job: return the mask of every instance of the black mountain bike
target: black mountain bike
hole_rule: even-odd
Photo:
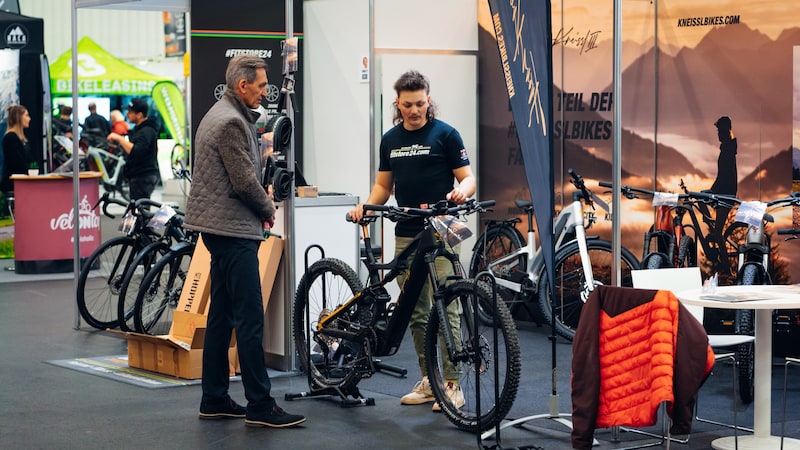
[[[379,205],[364,205],[364,212],[374,211],[381,214],[365,214],[360,223],[366,251],[364,260],[368,273],[367,287],[363,287],[356,272],[343,261],[325,257],[312,264],[300,280],[292,314],[294,340],[301,364],[307,370],[311,392],[286,395],[287,400],[308,396],[339,395],[344,405],[375,404],[373,400],[362,398],[357,386],[360,380],[374,374],[379,368],[375,358],[394,355],[399,349],[421,290],[429,280],[434,290],[434,301],[427,326],[425,345],[426,364],[434,395],[446,417],[459,428],[467,431],[486,430],[500,422],[512,407],[518,388],[520,372],[520,350],[515,325],[505,304],[499,301],[489,324],[475,320],[474,305],[479,302],[486,311],[492,311],[492,297],[486,286],[464,278],[465,273],[458,256],[452,249],[451,233],[437,231],[435,227],[445,222],[436,216],[455,216],[484,211],[495,201],[479,202],[471,200],[462,205],[449,208],[444,200],[427,209],[407,208]],[[426,226],[393,261],[381,265],[373,253],[368,226],[382,216],[393,221],[423,218]],[[456,365],[458,381],[465,398],[465,404],[459,408],[445,394],[444,365]],[[409,273],[397,301],[393,303],[385,287],[407,269]],[[436,257],[446,257],[452,265],[455,275],[442,280],[437,276],[434,263]],[[476,385],[476,371],[480,372],[480,386]],[[476,402],[477,394],[480,399],[480,414]]]
[[[124,275],[119,291],[118,314],[119,328],[123,331],[135,331],[141,333],[144,331],[135,328],[135,321],[133,314],[137,297],[143,280],[159,259],[166,255],[174,245],[186,240],[186,232],[183,228],[184,211],[176,210],[167,205],[161,205],[154,217],[171,216],[165,221],[163,230],[160,234],[159,238],[140,250]],[[160,232],[154,231],[154,235],[158,236]]]
[[[146,208],[146,204],[153,204],[148,198],[129,203],[112,198],[108,192],[102,196],[94,208],[101,204],[103,213],[110,218],[116,217],[107,210],[111,203],[127,207],[119,229],[126,234],[112,238],[100,245],[86,260],[79,275],[76,295],[77,305],[82,318],[91,326],[98,329],[115,328],[119,326],[118,301],[125,274],[134,263],[137,254],[151,243],[159,239],[159,235],[145,225],[152,215]]]

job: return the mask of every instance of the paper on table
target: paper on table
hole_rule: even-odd
[[[718,293],[701,295],[700,298],[706,300],[712,300],[726,302],[741,302],[776,299],[778,297],[771,293],[755,292],[730,292],[732,293],[722,294]]]

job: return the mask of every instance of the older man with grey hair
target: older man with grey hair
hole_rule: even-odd
[[[211,256],[211,299],[204,345],[200,419],[245,418],[245,425],[260,427],[292,427],[305,421],[304,416],[289,414],[281,409],[270,394],[271,385],[264,361],[263,340],[264,326],[258,256],[258,248],[264,237],[263,228],[274,223],[275,206],[261,183],[262,163],[255,124],[258,114],[253,112],[266,96],[267,77],[265,61],[255,56],[239,55],[230,60],[226,73],[226,90],[221,99],[211,107],[200,123],[196,134],[192,189],[187,203],[185,227],[199,232]],[[233,329],[235,331],[247,408],[240,406],[229,396],[228,350]]]

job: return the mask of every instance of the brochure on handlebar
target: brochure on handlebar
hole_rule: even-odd
[[[741,222],[745,223],[753,227],[757,227],[761,225],[762,220],[766,211],[766,203],[758,201],[747,201],[740,204],[735,216],[735,220]]]
[[[653,200],[652,202],[653,206],[678,206],[679,194],[675,193],[661,192],[655,192],[653,196]]]

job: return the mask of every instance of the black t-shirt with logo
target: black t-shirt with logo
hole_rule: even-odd
[[[444,122],[433,119],[420,129],[412,131],[406,130],[401,123],[384,134],[380,146],[380,156],[379,171],[391,171],[393,176],[397,205],[418,208],[445,199],[446,194],[453,189],[455,179],[453,174],[453,170],[470,164],[462,138],[456,129]],[[423,228],[423,220],[402,221],[396,224],[395,235],[403,237],[413,237]]]

